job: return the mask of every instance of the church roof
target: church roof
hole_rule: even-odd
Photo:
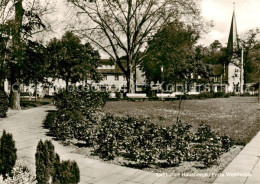
[[[234,52],[238,50],[239,48],[239,44],[237,30],[237,26],[236,22],[235,11],[233,13],[231,25],[229,36],[228,43],[227,47],[230,52]]]

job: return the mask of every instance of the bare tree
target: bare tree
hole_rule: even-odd
[[[74,31],[95,44],[104,52],[109,55],[112,60],[117,63],[120,68],[124,73],[126,75],[127,81],[128,92],[133,93],[135,92],[134,81],[134,72],[136,67],[142,58],[141,54],[144,50],[148,39],[162,26],[176,19],[187,20],[185,21],[192,20],[191,23],[199,25],[200,13],[197,0],[87,0],[68,0],[73,6],[77,12],[77,17],[79,21],[79,24],[75,24],[71,27]]]

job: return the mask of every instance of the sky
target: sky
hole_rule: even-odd
[[[251,29],[255,29],[256,27],[260,27],[260,0],[201,0],[201,6],[202,16],[208,21],[213,21],[214,27],[210,28],[209,32],[203,36],[203,38],[199,40],[199,44],[206,46],[210,45],[214,40],[219,40],[223,46],[226,46],[228,39],[232,16],[234,8],[234,1],[235,3],[235,9],[238,35],[241,35]],[[69,12],[66,8],[65,3],[63,3],[67,0],[57,0],[56,8],[54,12],[54,16],[52,18],[54,22],[54,28],[55,32],[49,37],[60,37],[64,32],[64,28],[66,24],[66,21],[70,21],[68,17],[70,17]]]
[[[237,25],[238,35],[241,35],[251,29],[255,29],[256,27],[260,27],[260,0],[202,0],[201,8],[202,10],[202,16],[208,21],[212,20],[214,22],[214,26],[208,34],[204,36],[205,37],[199,41],[206,46],[207,46],[215,40],[219,40],[223,46],[226,46],[228,39],[232,16],[234,7],[233,3],[235,2],[235,9],[236,19]]]

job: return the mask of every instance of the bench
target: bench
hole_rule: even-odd
[[[157,92],[156,96],[159,98],[163,98],[161,99],[166,98],[176,98],[175,94],[162,94],[164,93],[160,94],[161,93],[158,94]]]
[[[128,93],[125,95],[129,98],[138,99],[146,99],[147,97],[145,93]]]
[[[201,93],[199,92],[189,92],[186,94],[191,95],[199,95]]]
[[[110,93],[109,96],[109,98],[116,98],[116,94],[114,93]]]

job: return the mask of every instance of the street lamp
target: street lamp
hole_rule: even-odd
[[[163,86],[163,78],[164,66],[162,65],[160,66],[161,72],[161,82],[162,80],[161,85],[161,94],[163,90],[162,84]]]

